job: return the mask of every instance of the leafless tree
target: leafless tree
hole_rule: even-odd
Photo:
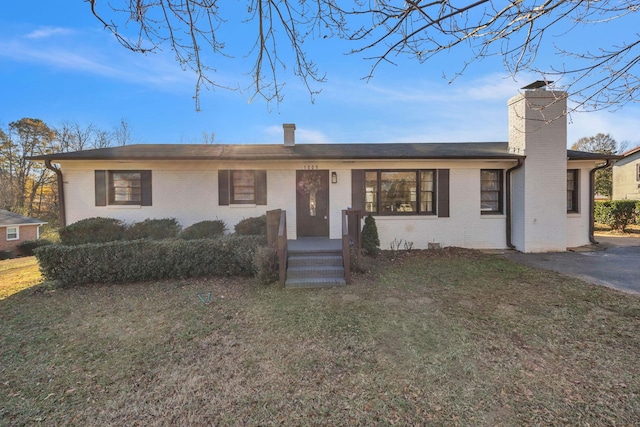
[[[214,76],[216,60],[226,55],[235,40],[220,40],[225,26],[233,24],[226,16],[246,15],[243,30],[253,34],[253,44],[245,49],[254,61],[251,69],[253,94],[269,100],[283,100],[283,85],[277,76],[290,65],[314,96],[316,84],[324,81],[324,77],[303,47],[306,39],[341,38],[355,43],[350,53],[366,55],[372,65],[366,77],[371,77],[381,63],[392,63],[404,55],[423,64],[446,50],[469,48],[468,60],[461,64],[454,78],[464,72],[469,63],[497,55],[501,57],[507,70],[514,76],[523,71],[533,72],[548,80],[558,80],[580,108],[596,109],[620,106],[638,99],[639,88],[640,34],[635,30],[614,45],[586,45],[583,51],[569,51],[553,46],[556,52],[571,57],[571,65],[548,69],[540,68],[535,60],[541,48],[550,46],[550,38],[574,31],[579,27],[595,31],[604,23],[638,15],[640,0],[512,0],[505,2],[494,0],[459,1],[445,0],[408,0],[401,2],[389,0],[342,2],[335,0],[298,1],[280,0],[248,0],[244,2],[220,2],[216,0],[130,0],[120,7],[106,1],[84,0],[89,3],[93,14],[124,46],[132,51],[146,53],[169,45],[181,65],[194,71],[197,77],[195,88],[196,109],[201,87],[220,87]]]
[[[208,133],[205,131],[203,131],[202,134],[202,143],[205,144],[214,144],[215,134],[214,132]]]
[[[97,149],[102,148],[107,148],[113,146],[112,142],[113,140],[111,132],[104,130],[98,129],[94,129],[93,136],[92,147]]]
[[[64,121],[59,127],[55,129],[58,146],[58,151],[64,152],[73,151],[79,151],[87,149],[91,147],[92,139],[94,133],[96,129],[94,125],[90,124],[84,127],[76,122]]]
[[[132,136],[131,128],[128,122],[122,117],[119,124],[114,127],[112,134],[114,142],[118,146],[123,146],[128,144],[132,142],[133,137]]]

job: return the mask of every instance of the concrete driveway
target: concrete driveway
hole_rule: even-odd
[[[515,253],[504,254],[505,258],[533,267],[554,271],[592,283],[611,287],[626,292],[640,295],[640,237],[623,237],[595,236],[599,244],[577,249],[569,252],[531,254]]]

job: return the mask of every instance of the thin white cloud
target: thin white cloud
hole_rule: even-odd
[[[62,40],[54,35],[64,34],[67,30],[50,28],[33,31],[25,38],[15,38],[0,44],[0,56],[18,62],[28,62],[43,66],[77,72],[86,73],[131,83],[138,83],[171,91],[193,90],[195,79],[191,73],[185,72],[172,60],[168,59],[163,53],[141,56],[128,51],[122,47],[103,37],[99,41],[101,48],[96,48],[95,41],[89,41],[92,35]]]
[[[66,28],[58,27],[54,27],[46,26],[48,27],[43,27],[28,33],[25,37],[29,39],[43,39],[61,35],[68,35],[73,33],[73,30]]]

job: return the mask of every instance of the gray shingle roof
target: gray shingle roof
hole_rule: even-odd
[[[268,144],[205,145],[183,144],[142,144],[31,157],[35,160],[108,160],[112,159],[135,160],[268,160],[323,159],[415,159],[498,158],[517,158],[522,156],[506,153],[506,143],[389,143],[385,144],[298,144],[291,146]]]
[[[14,226],[18,225],[41,224],[46,224],[46,222],[38,219],[25,216],[12,212],[5,210],[0,209],[0,226]]]
[[[297,144],[293,146],[286,146],[282,144],[242,144],[228,145],[196,144],[140,144],[30,157],[31,160],[49,160],[53,161],[70,160],[319,160],[342,159],[363,160],[386,159],[516,159],[526,157],[507,152],[507,142],[483,142],[481,143],[407,143],[353,144]],[[570,159],[605,159],[611,156],[567,150],[567,154]]]

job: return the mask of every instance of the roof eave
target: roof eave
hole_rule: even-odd
[[[306,155],[277,155],[231,156],[117,156],[117,157],[105,156],[69,157],[65,156],[35,156],[27,158],[28,160],[39,161],[49,160],[53,162],[64,161],[175,161],[266,161],[307,160],[343,160],[347,161],[354,160],[467,160],[515,160],[527,157],[523,155],[507,154],[494,154],[492,155],[443,155],[429,156],[419,155],[397,156],[384,156],[377,155],[354,157],[346,157],[342,155],[324,155],[320,156]]]

